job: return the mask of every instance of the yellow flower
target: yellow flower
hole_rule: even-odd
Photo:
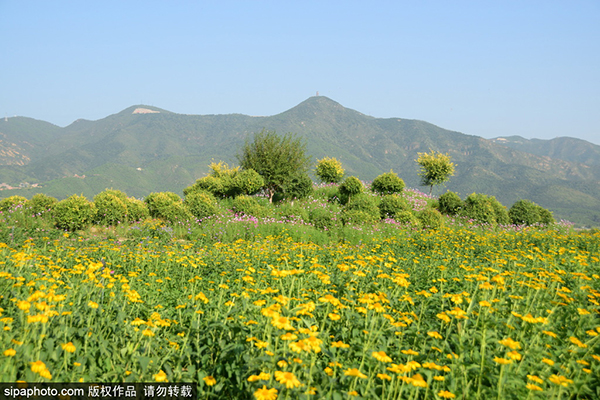
[[[364,379],[367,378],[367,375],[366,375],[361,372],[356,368],[348,368],[344,373],[344,375],[348,376],[352,376],[362,378]]]
[[[542,391],[544,390],[540,387],[534,384],[528,383],[527,385],[526,383],[526,388],[533,391]]]
[[[46,365],[41,361],[31,362],[31,371],[35,373],[39,373],[47,369]]]
[[[254,382],[260,380],[269,380],[270,378],[270,374],[263,372],[262,372],[258,375],[251,375],[247,380],[250,382]]]
[[[44,370],[39,372],[39,375],[47,379],[51,380],[52,378],[52,376],[48,369],[44,369]]]
[[[215,385],[216,383],[216,381],[214,377],[212,376],[207,376],[203,378],[203,379],[206,385],[211,386]]]
[[[521,348],[520,343],[515,341],[510,338],[507,338],[500,341],[498,342],[502,345],[508,347],[513,350],[516,350]]]
[[[570,342],[574,344],[581,348],[586,348],[589,347],[578,339],[574,337],[570,337]]]
[[[587,315],[591,313],[588,310],[580,308],[577,309],[579,314],[582,315]]]
[[[491,307],[491,303],[488,303],[490,302],[483,300],[485,301],[480,301],[479,304],[481,307]]]
[[[496,363],[504,365],[513,363],[512,362],[512,360],[503,358],[495,357],[494,360]]]
[[[444,322],[449,323],[451,320],[451,318],[447,315],[444,313],[440,313],[436,315],[438,318],[443,320]]]
[[[334,313],[329,313],[328,316],[332,321],[336,321],[340,319],[342,317],[338,314]]]
[[[146,323],[147,322],[143,320],[138,317],[130,323],[132,324],[130,325],[138,326]]]
[[[61,344],[62,349],[67,352],[72,353],[76,352],[76,348],[72,342],[67,342],[69,343]]]
[[[359,393],[355,390],[348,392],[349,397],[350,396],[354,396],[353,397],[359,396]]]
[[[383,351],[379,351],[381,352],[373,352],[372,355],[375,358],[379,361],[381,362],[390,363],[392,362],[392,359]]]
[[[268,347],[268,342],[258,340],[253,343],[255,347],[259,348],[260,349]]]
[[[331,347],[338,348],[348,348],[351,346],[347,344],[346,344],[341,341],[336,341],[338,342],[333,342],[331,345]]]
[[[254,392],[254,397],[258,400],[276,400],[278,391],[274,388],[270,389],[267,389],[266,385],[262,385],[264,386],[260,389],[259,389]]]
[[[512,351],[507,353],[507,355],[513,360],[519,361],[522,359],[522,355],[516,351]]]
[[[30,309],[31,305],[29,302],[25,301],[17,301],[17,306],[20,310],[24,311],[28,311]]]
[[[407,349],[409,350],[401,350],[402,353],[408,355],[412,355],[416,356],[420,354],[419,353],[411,349]]]
[[[95,302],[91,301],[89,301],[88,305],[90,308],[97,309],[99,306],[99,304]]]
[[[294,334],[290,332],[288,332],[283,335],[280,336],[280,339],[283,340],[293,340],[297,339],[297,335]]]
[[[153,375],[153,379],[157,382],[166,382],[168,381],[166,373],[164,371],[160,370],[159,373]]]
[[[440,334],[436,331],[432,331],[427,333],[430,337],[438,339],[443,339],[442,335]]]
[[[300,386],[301,384],[293,373],[291,372],[276,371],[275,374],[275,379],[279,382],[286,385],[287,388],[290,389]]]
[[[434,376],[433,379],[437,381],[444,381],[445,379],[445,377],[443,376]]]
[[[552,360],[547,358],[543,358],[542,361],[542,362],[547,364],[548,365],[552,366],[556,363]]]
[[[573,381],[563,376],[553,374],[547,379],[549,380],[553,383],[554,383],[561,386],[566,387],[570,384],[574,382]]]
[[[280,368],[284,368],[288,366],[289,365],[287,361],[283,360],[281,360],[277,362],[277,364]]]
[[[392,379],[388,374],[382,373],[378,373],[377,376],[379,378],[382,380],[388,380],[388,381]]]
[[[324,370],[324,371],[328,376],[332,376],[333,375],[333,371],[330,367],[326,367]]]
[[[427,383],[423,378],[421,374],[416,374],[406,380],[407,382],[408,383],[416,387],[428,387]]]
[[[444,398],[449,399],[457,397],[452,393],[446,390],[438,392],[438,396]]]
[[[16,355],[16,350],[15,350],[11,348],[6,350],[5,350],[3,354],[7,357],[12,357]]]
[[[149,329],[144,329],[146,330],[142,331],[142,334],[145,336],[152,337],[156,335]]]
[[[274,326],[279,329],[290,330],[294,330],[294,328],[290,323],[290,322],[289,318],[280,316],[279,315],[272,318],[271,323]]]
[[[539,378],[538,376],[532,375],[527,375],[527,377],[528,379],[540,384],[544,383],[543,382],[543,379]]]
[[[544,331],[546,330],[542,331],[542,333],[543,333],[554,338],[557,338],[557,334],[554,334],[556,333],[549,331]]]

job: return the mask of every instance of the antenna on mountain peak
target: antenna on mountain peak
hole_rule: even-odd
[[[319,96],[319,91],[316,91],[316,96]]]

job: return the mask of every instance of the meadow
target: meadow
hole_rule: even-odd
[[[429,231],[381,222],[376,229],[346,228],[333,239],[306,226],[240,218],[198,230],[149,221],[128,227],[128,231],[68,232],[30,227],[24,231],[38,233],[18,239],[5,229],[0,246],[0,358],[0,380],[4,382],[125,382],[142,381],[197,382],[201,399],[308,399],[312,398],[417,399],[525,399],[600,398],[600,232],[576,232],[562,227],[475,228],[457,223]]]

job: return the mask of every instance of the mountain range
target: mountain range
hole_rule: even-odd
[[[106,188],[120,189],[133,196],[142,197],[153,191],[173,191],[178,193],[208,172],[208,163],[221,160],[235,165],[238,148],[255,133],[265,129],[283,133],[292,132],[306,139],[308,153],[316,160],[326,156],[339,158],[348,173],[367,181],[392,168],[410,187],[419,188],[418,166],[415,161],[419,152],[434,150],[449,154],[457,165],[456,173],[445,187],[433,189],[435,195],[451,189],[464,197],[473,192],[492,194],[508,207],[521,198],[529,199],[554,212],[556,218],[569,220],[583,226],[600,226],[600,146],[575,138],[563,137],[550,140],[528,139],[517,136],[506,136],[488,140],[480,137],[447,130],[423,121],[399,118],[376,118],[345,107],[325,96],[315,96],[284,112],[272,116],[256,117],[239,114],[217,115],[182,115],[151,106],[136,105],[97,121],[79,120],[64,128],[43,121],[22,117],[0,119],[0,190],[0,198],[17,194],[30,197],[39,191],[62,199],[76,192],[91,197]]]

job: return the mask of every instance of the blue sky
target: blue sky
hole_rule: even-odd
[[[65,126],[79,118],[97,120],[140,102],[184,114],[220,114],[277,115],[318,92],[345,106],[376,117],[394,117],[425,120],[447,129],[485,137],[520,135],[528,138],[579,137],[600,145],[600,1],[355,1],[34,1],[0,0],[0,116],[27,116]]]

